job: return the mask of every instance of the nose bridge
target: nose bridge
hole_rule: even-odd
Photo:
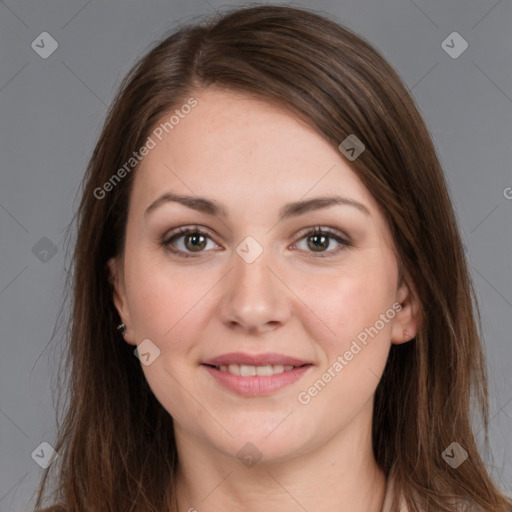
[[[285,321],[290,309],[284,287],[280,281],[270,269],[276,267],[272,251],[268,248],[264,248],[255,238],[247,237],[237,246],[236,251],[233,255],[233,269],[222,299],[221,314],[224,322],[231,324],[238,324],[248,330],[264,329]]]
[[[237,248],[236,253],[233,257],[234,271],[233,279],[238,291],[251,292],[251,295],[262,293],[266,293],[268,298],[269,288],[269,275],[271,273],[268,267],[272,265],[272,256],[269,249],[263,251],[259,254],[254,255],[256,249],[244,242]]]

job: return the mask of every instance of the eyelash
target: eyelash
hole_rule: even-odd
[[[160,243],[164,248],[167,251],[182,258],[193,258],[200,257],[199,252],[197,256],[192,256],[183,251],[170,248],[172,247],[171,241],[189,234],[199,234],[211,238],[208,233],[202,230],[197,226],[192,227],[182,227],[163,237]],[[352,247],[352,244],[343,238],[341,236],[339,232],[330,228],[322,228],[318,226],[313,229],[303,234],[299,240],[301,240],[310,236],[321,235],[326,235],[330,238],[341,244],[343,246],[336,250],[327,252],[336,254],[348,247]],[[313,253],[314,255],[306,257],[317,258],[333,257],[333,254],[317,253]]]

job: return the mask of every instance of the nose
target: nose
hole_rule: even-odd
[[[268,251],[264,251],[258,258],[250,263],[234,251],[233,258],[233,267],[224,280],[222,296],[219,305],[219,313],[223,322],[228,328],[251,334],[260,334],[276,329],[285,324],[291,315],[292,308],[291,293],[280,277],[273,259]]]

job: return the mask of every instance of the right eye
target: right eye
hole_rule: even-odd
[[[197,226],[191,227],[181,227],[171,233],[167,233],[161,241],[161,245],[170,252],[180,257],[186,258],[197,257],[192,255],[192,253],[202,253],[206,246],[208,237],[211,241],[211,238],[207,232],[203,231]],[[183,249],[176,249],[175,242],[183,238]],[[188,255],[186,251],[190,251]]]

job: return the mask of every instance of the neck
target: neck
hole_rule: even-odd
[[[386,475],[377,465],[373,455],[371,439],[371,421],[355,421],[340,433],[322,445],[285,459],[261,461],[249,468],[237,459],[203,444],[197,439],[190,437],[175,424],[175,429],[180,463],[175,486],[180,511],[215,512],[219,510],[243,510],[249,512],[265,512],[279,508],[280,512],[295,512],[302,510],[349,512],[381,512],[386,489]]]

